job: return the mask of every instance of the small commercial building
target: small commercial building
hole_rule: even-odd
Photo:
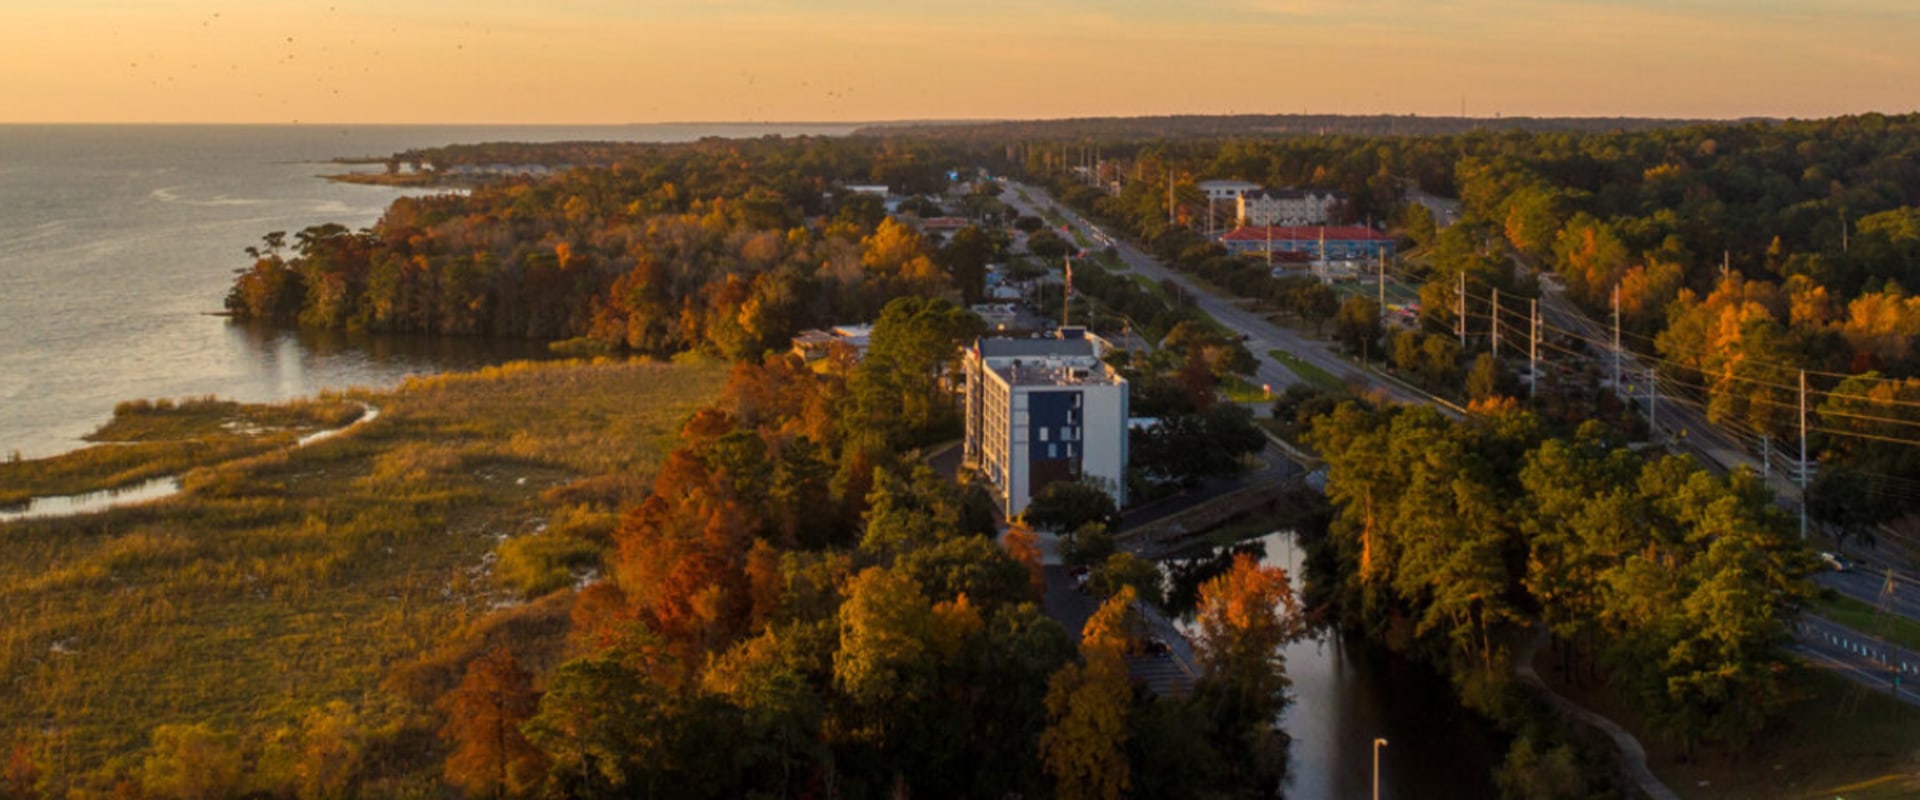
[[[850,324],[831,327],[826,330],[811,329],[802,331],[791,340],[793,353],[810,362],[826,358],[838,350],[848,353],[851,360],[856,361],[865,356],[873,326],[865,324]]]
[[[963,444],[966,461],[988,480],[1009,519],[1023,512],[1036,494],[1053,482],[1091,478],[1112,493],[1117,504],[1125,504],[1125,477],[1127,462],[1128,383],[1102,359],[1107,343],[1079,328],[1067,327],[1048,338],[982,338],[964,352],[966,437]]]

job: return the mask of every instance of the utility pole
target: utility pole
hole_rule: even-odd
[[[1613,327],[1612,354],[1612,380],[1613,390],[1617,398],[1624,397],[1621,382],[1621,361],[1622,357],[1621,348],[1620,317],[1620,287],[1616,284],[1611,293],[1611,300]]]
[[[1456,329],[1461,350],[1464,354],[1466,347],[1466,284],[1464,270],[1458,275],[1458,285],[1456,297]]]
[[[1657,367],[1650,366],[1647,371],[1648,381],[1648,417],[1650,441],[1659,441],[1660,434],[1657,422],[1657,407],[1658,393],[1657,378]]]
[[[1531,378],[1529,389],[1529,401],[1536,400],[1538,387],[1541,381],[1538,360],[1538,348],[1540,319],[1537,299],[1532,299],[1530,304],[1529,374]]]
[[[1770,477],[1770,435],[1763,433],[1761,436],[1762,443],[1763,469],[1763,480]]]
[[[1169,167],[1167,174],[1167,198],[1168,222],[1170,226],[1176,224],[1176,218],[1174,202],[1174,171]]]
[[[1497,358],[1500,335],[1500,307],[1499,292],[1497,287],[1493,287],[1491,298],[1491,328],[1490,332],[1491,338],[1491,354]]]
[[[1386,312],[1385,293],[1386,262],[1384,250],[1379,250],[1378,255],[1378,299],[1379,311],[1383,319]]]
[[[1810,466],[1807,455],[1807,386],[1805,370],[1800,370],[1799,375],[1799,404],[1800,448],[1798,476],[1801,492],[1799,500],[1800,522],[1800,534],[1803,542],[1807,539],[1808,526],[1807,507],[1807,489],[1809,481]]]

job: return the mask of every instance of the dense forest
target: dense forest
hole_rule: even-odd
[[[487,183],[466,193],[397,199],[373,229],[355,232],[334,224],[267,236],[228,297],[227,308],[237,318],[338,329],[584,341],[655,356],[701,346],[733,358],[757,357],[805,326],[869,320],[893,297],[938,294],[949,287],[947,272],[918,234],[887,217],[878,197],[839,192],[842,182],[892,181],[904,190],[940,191],[951,162],[925,148],[831,139],[767,140],[624,148],[638,155],[609,168],[572,170],[549,180],[518,179]]]
[[[1268,275],[1265,265],[1232,258],[1197,232],[1208,206],[1195,184],[1207,178],[1239,178],[1277,186],[1311,186],[1344,191],[1350,221],[1392,225],[1416,251],[1400,276],[1422,285],[1422,322],[1436,335],[1454,332],[1457,281],[1467,277],[1469,321],[1484,334],[1491,288],[1518,298],[1536,296],[1548,275],[1595,320],[1609,320],[1617,294],[1623,345],[1660,369],[1664,390],[1697,405],[1754,451],[1798,438],[1799,374],[1806,371],[1817,479],[1808,501],[1828,522],[1850,524],[1892,521],[1911,511],[1920,476],[1911,406],[1920,398],[1920,364],[1912,344],[1920,331],[1920,306],[1906,289],[1920,279],[1920,117],[1865,115],[1824,120],[1692,125],[1632,132],[1479,132],[1441,137],[1306,137],[1102,143],[1097,167],[1080,169],[1083,142],[1007,149],[1020,160],[1005,166],[1051,183],[1065,201],[1133,234],[1180,268],[1276,307],[1331,322],[1339,307],[1311,288]],[[1441,229],[1426,207],[1404,201],[1413,188],[1461,201],[1461,221]],[[1589,334],[1561,343],[1592,358],[1609,345]],[[1390,348],[1377,329],[1361,332],[1375,354]],[[1435,353],[1436,373],[1465,355]]]
[[[1792,694],[1784,646],[1790,621],[1810,597],[1811,558],[1752,473],[1717,478],[1686,457],[1635,455],[1596,421],[1563,438],[1549,437],[1539,418],[1509,402],[1482,405],[1469,421],[1451,423],[1430,408],[1368,409],[1349,403],[1312,419],[1309,440],[1328,461],[1328,494],[1339,512],[1328,536],[1314,548],[1317,566],[1334,579],[1315,588],[1350,623],[1399,648],[1446,667],[1467,702],[1497,719],[1517,717],[1512,681],[1514,662],[1538,625],[1558,641],[1562,665],[1578,680],[1605,679],[1660,734],[1690,748],[1705,741],[1738,749],[1750,741]]]

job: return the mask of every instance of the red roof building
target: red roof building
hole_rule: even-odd
[[[1223,234],[1219,240],[1232,254],[1265,254],[1270,250],[1276,255],[1286,253],[1306,254],[1316,260],[1363,260],[1393,255],[1395,238],[1363,226],[1271,226],[1267,227],[1243,227]]]

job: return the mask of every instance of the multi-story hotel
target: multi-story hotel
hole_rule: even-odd
[[[965,458],[991,483],[1008,518],[1021,514],[1035,495],[1054,481],[1090,478],[1113,494],[1117,504],[1124,504],[1127,457],[1128,383],[1102,359],[1106,342],[1078,328],[1067,327],[1050,338],[1018,339],[979,339],[965,352],[966,406]]]

